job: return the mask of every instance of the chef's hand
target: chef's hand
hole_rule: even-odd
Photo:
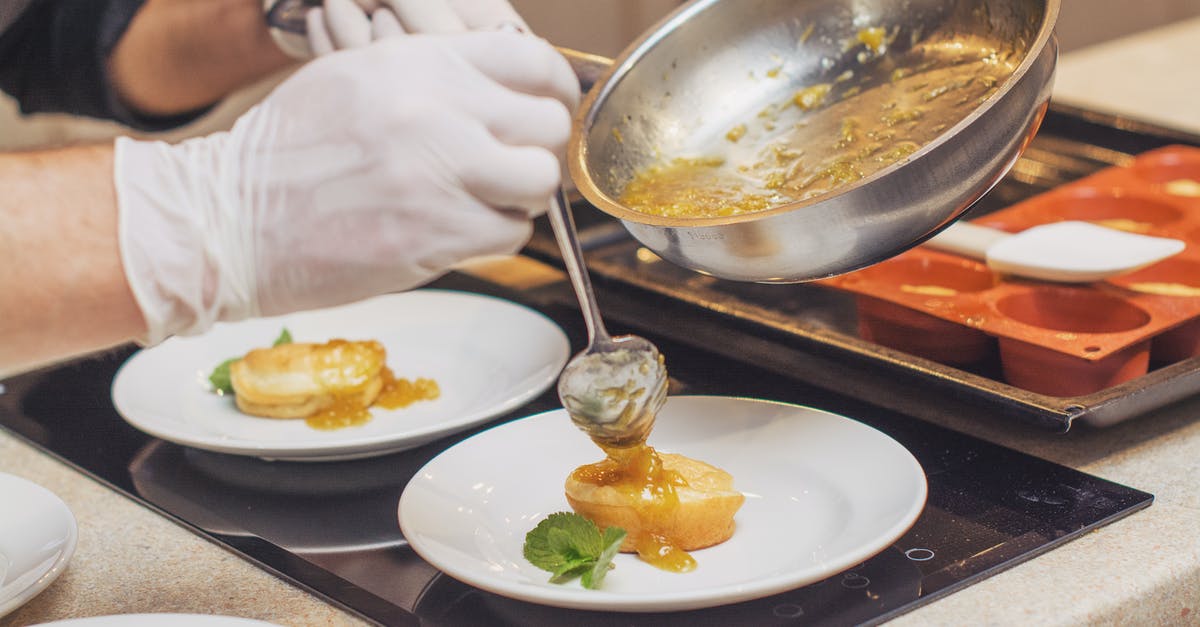
[[[126,275],[148,325],[148,344],[170,335],[200,333],[216,322],[336,305],[423,284],[472,256],[514,253],[531,234],[531,218],[543,212],[561,180],[558,158],[570,134],[570,111],[578,102],[577,80],[562,57],[545,41],[519,34],[493,31],[448,35],[418,35],[386,39],[363,48],[323,57],[304,66],[234,124],[232,131],[174,144],[117,139],[114,170],[120,215],[119,236]]]
[[[270,17],[272,11],[282,0],[263,0],[264,11],[268,16],[269,31],[277,45],[288,55],[296,59],[303,60],[338,50],[365,46],[372,41],[372,27],[370,15],[379,7],[377,0],[323,0],[320,6],[306,9],[303,16],[306,26],[306,35],[287,31],[272,23]]]
[[[453,33],[471,30],[490,30],[509,25],[519,30],[529,30],[527,25],[507,0],[378,0],[387,13],[375,12],[375,37],[403,32],[412,33]]]
[[[311,10],[308,14],[308,39],[313,54],[322,55],[339,50],[363,46],[370,41],[403,34],[446,34],[477,30],[492,30],[505,26],[515,30],[528,31],[528,26],[507,0],[353,0],[361,11],[353,11],[344,6],[335,7],[334,3],[348,3],[352,0],[325,0],[325,7]]]

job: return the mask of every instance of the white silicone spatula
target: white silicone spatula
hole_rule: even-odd
[[[1064,221],[1035,226],[1017,233],[1012,233],[959,221],[924,243],[930,247],[982,260],[994,271],[1045,281],[1077,283],[1098,281],[1142,268],[1178,253],[1184,249],[1185,243],[1179,240],[1131,233],[1080,221]]]

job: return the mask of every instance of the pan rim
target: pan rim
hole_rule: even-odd
[[[568,167],[571,177],[584,197],[603,212],[622,221],[653,227],[701,229],[755,222],[821,205],[831,200],[878,183],[896,170],[914,164],[946,144],[952,138],[987,114],[1023,80],[1049,46],[1057,56],[1057,46],[1054,42],[1054,29],[1059,15],[1061,0],[1043,0],[1044,7],[1036,35],[1026,49],[1023,59],[999,88],[967,115],[906,158],[836,190],[803,200],[783,204],[767,209],[730,216],[691,218],[659,216],[631,209],[602,191],[587,168],[589,149],[586,138],[602,105],[632,66],[684,22],[722,0],[695,0],[681,6],[663,18],[619,54],[584,97],[576,113],[568,146]]]

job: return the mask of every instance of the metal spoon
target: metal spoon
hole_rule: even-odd
[[[662,355],[652,343],[642,337],[631,335],[612,337],[604,326],[586,268],[569,206],[561,189],[551,203],[549,218],[569,276],[587,324],[589,343],[586,349],[571,359],[560,375],[558,387],[559,397],[575,425],[603,447],[624,448],[644,442],[651,431],[656,414],[666,400],[668,378]]]

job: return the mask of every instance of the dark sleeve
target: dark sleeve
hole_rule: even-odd
[[[139,130],[153,131],[171,128],[187,123],[202,114],[203,110],[170,117],[144,116],[123,105],[107,73],[107,60],[144,0],[36,0],[0,36],[0,88],[18,101],[22,113],[57,112],[113,120]]]

